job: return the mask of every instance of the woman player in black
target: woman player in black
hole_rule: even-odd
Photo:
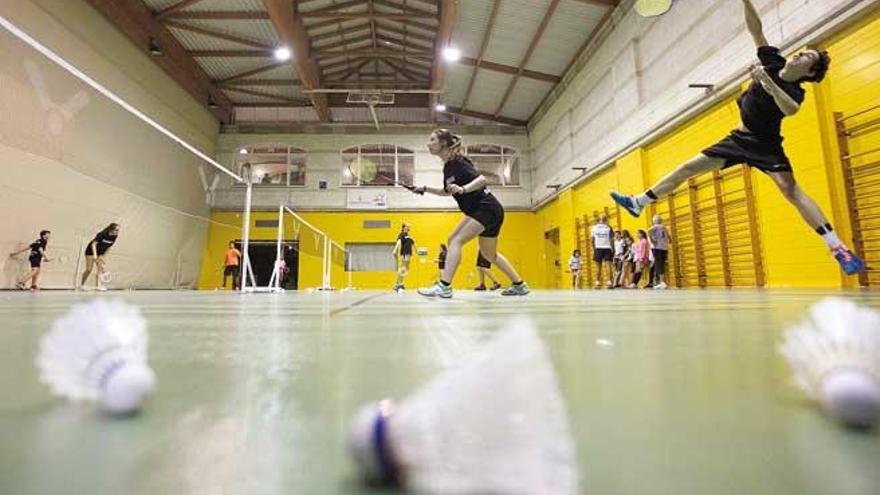
[[[81,287],[85,286],[85,284],[93,269],[97,266],[96,281],[96,288],[101,291],[107,290],[101,281],[101,277],[105,271],[105,256],[109,249],[113,246],[117,239],[120,228],[119,224],[115,223],[111,223],[106,228],[99,232],[86,248],[85,252],[86,258],[86,267],[81,279]]]
[[[30,272],[22,278],[16,281],[16,287],[23,290],[31,289],[32,290],[38,290],[38,278],[41,271],[41,265],[42,261],[52,261],[46,254],[47,244],[51,234],[50,230],[41,230],[39,238],[28,246],[18,251],[11,253],[10,256],[15,256],[21,253],[30,250],[29,254]],[[31,283],[29,287],[26,283],[29,279]]]
[[[410,236],[410,224],[403,222],[401,229],[394,247],[392,253],[397,261],[397,276],[395,285],[393,290],[399,292],[405,290],[404,282],[409,270],[413,253],[413,248],[415,243],[414,239]]]
[[[452,298],[451,282],[460,263],[463,246],[475,238],[479,238],[479,250],[488,261],[496,263],[499,268],[511,281],[512,285],[501,293],[506,296],[525,295],[529,293],[529,288],[506,258],[497,251],[497,241],[504,218],[504,209],[498,200],[488,191],[486,178],[479,173],[469,158],[461,153],[462,139],[444,128],[431,133],[427,147],[431,154],[439,157],[443,162],[444,183],[442,188],[426,186],[412,187],[412,191],[417,194],[429,193],[441,196],[453,196],[464,216],[448,239],[448,252],[445,266],[440,280],[430,287],[419,289],[419,294],[428,297]]]
[[[806,223],[820,235],[843,270],[849,276],[865,270],[864,262],[850,250],[837,235],[816,202],[803,191],[795,180],[792,167],[782,145],[781,124],[783,119],[798,112],[805,97],[805,90],[801,87],[804,82],[819,83],[824,79],[830,63],[829,54],[812,49],[804,50],[787,61],[776,47],[770,46],[763,32],[761,20],[750,0],[742,0],[746,25],[757,47],[757,55],[761,64],[753,67],[750,73],[754,83],[738,99],[741,121],[740,126],[729,135],[694,158],[678,167],[640,195],[632,196],[612,191],[611,198],[634,216],[638,216],[645,207],[663,196],[672,192],[687,179],[709,171],[721,169],[744,163],[765,173],[775,182],[783,195],[798,211]]]

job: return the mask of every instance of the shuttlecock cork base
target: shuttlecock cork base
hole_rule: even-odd
[[[484,350],[461,366],[446,371],[400,402],[383,401],[363,407],[354,417],[349,445],[355,461],[368,482],[390,482],[415,493],[452,495],[482,493],[501,495],[531,495],[535,494],[572,495],[579,492],[573,440],[555,372],[542,342],[528,320],[513,320]]]
[[[818,401],[827,415],[849,428],[860,429],[870,429],[876,427],[880,421],[880,313],[847,300],[836,298],[828,298],[810,308],[808,317],[802,323],[787,330],[780,352],[787,360],[794,373],[798,385],[811,397]]]
[[[90,303],[76,305],[66,314],[55,321],[51,330],[42,337],[36,363],[40,373],[40,379],[49,386],[54,395],[73,400],[97,401],[105,411],[113,415],[128,415],[138,412],[155,387],[155,375],[147,362],[147,348],[148,340],[145,321],[138,308],[119,301],[96,300]]]

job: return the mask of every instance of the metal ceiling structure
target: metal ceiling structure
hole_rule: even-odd
[[[282,125],[300,122],[351,122],[364,115],[366,124],[375,118],[397,122],[476,122],[525,126],[544,99],[586,49],[593,35],[607,19],[619,0],[86,0],[153,58],[155,62],[226,125],[253,115],[285,115]],[[351,103],[348,92],[394,93],[394,104],[381,103],[368,111],[362,103]],[[456,47],[463,56],[456,62],[444,61],[443,52],[446,47]],[[277,61],[274,50],[284,46],[293,53],[289,60]],[[254,112],[258,109],[300,108],[305,111]],[[436,103],[445,103],[446,111],[435,111]]]

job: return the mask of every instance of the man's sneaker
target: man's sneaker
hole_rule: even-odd
[[[494,283],[492,287],[488,290],[493,291],[495,291],[501,288],[501,284],[498,283]]]
[[[477,291],[486,291],[487,289],[485,285],[479,285],[472,290]]]
[[[28,289],[25,283],[23,282],[16,282],[16,287],[20,289],[21,290],[26,290]]]
[[[97,287],[96,290],[99,291],[103,292],[108,290],[109,289],[105,286],[101,285]]]
[[[848,275],[852,275],[862,271],[865,269],[864,262],[850,250],[844,246],[840,246],[831,250],[832,252],[844,272]]]
[[[453,293],[451,286],[446,285],[439,281],[431,286],[424,288],[418,289],[419,294],[426,297],[430,297],[451,298]]]
[[[629,212],[634,217],[638,217],[642,211],[643,207],[638,204],[633,196],[628,196],[612,191],[610,194],[611,198],[619,205]]]
[[[519,284],[514,284],[509,287],[501,292],[501,296],[522,296],[527,295],[530,291],[528,286],[524,281]]]
[[[653,286],[654,289],[667,289],[668,287],[668,285],[664,282],[662,282]]]

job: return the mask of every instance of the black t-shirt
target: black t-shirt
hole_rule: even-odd
[[[751,132],[760,137],[776,141],[781,141],[781,121],[785,116],[772,97],[763,87],[760,83],[753,82],[745,93],[740,96],[738,100],[742,122]],[[805,91],[800,84],[786,81],[779,78],[779,73],[786,63],[786,59],[779,54],[779,49],[772,46],[763,46],[758,48],[757,53],[759,60],[772,80],[787,94],[798,103],[804,102]]]
[[[468,157],[464,156],[458,156],[444,164],[444,191],[447,191],[449,185],[454,184],[463,187],[477,178],[481,175]],[[498,202],[485,186],[484,188],[467,193],[452,196],[458,204],[461,211],[466,214],[471,213],[483,206]]]
[[[411,256],[414,243],[414,239],[406,233],[400,233],[398,237],[398,241],[400,242],[400,256]]]
[[[102,231],[96,235],[92,242],[93,242],[97,245],[95,247],[98,255],[103,255],[115,242],[118,236],[113,236],[106,233]],[[86,250],[87,255],[92,255],[91,243],[90,243]]]
[[[47,241],[41,238],[30,244],[30,249],[29,258],[42,258],[42,254],[40,250],[45,250],[47,245]]]

